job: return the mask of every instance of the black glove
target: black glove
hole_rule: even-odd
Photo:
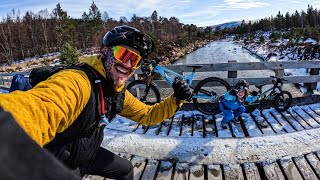
[[[236,96],[237,95],[237,91],[235,90],[230,90],[229,94],[233,96]]]
[[[252,90],[251,95],[256,96],[258,95],[258,92],[257,91],[253,91]]]
[[[174,92],[174,96],[179,100],[186,100],[190,98],[192,94],[191,91],[190,87],[189,86],[186,81],[182,80],[178,78],[175,78],[175,79],[172,85]]]

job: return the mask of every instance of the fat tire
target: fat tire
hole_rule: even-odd
[[[286,91],[282,91],[282,93],[275,96],[275,97],[273,101],[273,102],[275,109],[281,112],[284,112],[285,111],[291,106],[292,102],[292,96],[290,92]],[[288,97],[288,102],[285,107],[281,109],[280,107],[279,109],[279,101],[282,95],[283,94],[284,94],[288,95],[289,99]]]
[[[216,98],[212,103],[212,105],[210,102],[210,106],[202,107],[197,98],[193,98],[193,102],[196,109],[205,114],[209,115],[213,115],[221,112],[219,108],[219,100],[221,95],[222,97],[227,91],[231,90],[231,86],[225,81],[222,79],[215,77],[209,77],[199,82],[195,88],[194,89],[194,95],[197,95],[201,88],[204,86],[209,83],[219,83],[223,86],[225,87],[226,91],[222,93],[220,93],[220,96]]]
[[[149,94],[150,91],[153,91],[156,99],[156,102],[150,103],[149,101],[149,103],[145,101],[141,101],[147,104],[151,105],[155,103],[157,103],[161,101],[160,93],[157,87],[154,83],[151,83],[149,87],[150,87],[148,94]],[[132,88],[137,85],[143,85],[147,87],[147,85],[146,81],[140,80],[135,80],[131,82],[127,85],[127,90],[133,94],[132,92]],[[140,98],[139,100],[141,100]]]

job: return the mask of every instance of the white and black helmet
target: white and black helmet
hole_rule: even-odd
[[[235,89],[239,89],[248,90],[249,86],[249,84],[246,80],[242,79],[240,79],[235,86]]]
[[[123,25],[121,26],[117,26],[112,29],[112,30],[107,32],[104,36],[102,41],[102,45],[109,47],[119,45],[125,45],[133,48],[139,51],[142,58],[148,57],[147,56],[151,53],[152,53],[155,47],[155,45],[152,39],[147,35],[143,33],[137,29],[129,26]]]

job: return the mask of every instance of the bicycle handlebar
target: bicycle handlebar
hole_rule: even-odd
[[[285,81],[289,81],[285,79],[280,77],[275,76],[271,76],[269,77],[279,79]]]

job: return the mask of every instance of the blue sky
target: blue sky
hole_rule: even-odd
[[[119,20],[120,16],[125,16],[129,21],[134,13],[138,16],[150,16],[155,9],[158,13],[158,15],[169,18],[173,16],[177,17],[183,24],[196,24],[198,27],[212,25],[233,21],[252,20],[259,19],[273,15],[275,16],[279,10],[283,15],[287,12],[294,13],[296,9],[300,12],[302,10],[306,11],[308,4],[312,5],[315,8],[320,9],[320,0],[141,0],[137,1],[131,0],[120,0],[116,1],[112,0],[96,0],[94,1],[101,13],[105,12],[109,13],[109,17]],[[35,13],[46,9],[51,13],[55,6],[59,2],[64,10],[66,10],[71,17],[80,18],[83,12],[88,12],[89,8],[93,0],[24,0],[20,1],[14,0],[1,0],[0,7],[0,17],[3,17],[13,9],[18,10],[18,8],[23,15],[26,11],[30,10]]]

